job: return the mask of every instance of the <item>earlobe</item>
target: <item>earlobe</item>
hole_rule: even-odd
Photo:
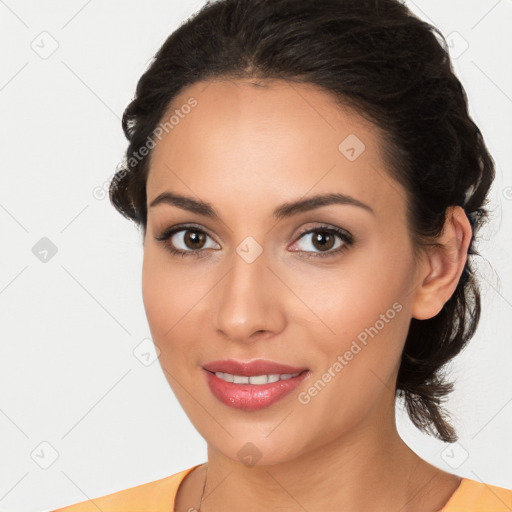
[[[412,312],[413,317],[420,320],[432,318],[439,313],[444,305],[454,293],[467,260],[468,250],[472,235],[471,225],[463,209],[459,206],[451,206],[446,211],[444,229],[436,240],[438,245],[428,249],[421,264]]]

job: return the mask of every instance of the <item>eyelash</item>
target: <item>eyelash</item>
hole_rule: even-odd
[[[297,242],[307,234],[319,232],[336,235],[342,240],[343,245],[335,250],[331,250],[323,252],[299,251],[294,252],[304,253],[304,257],[327,257],[340,254],[345,251],[354,244],[354,239],[350,233],[340,228],[324,226],[320,226],[307,229],[298,234]],[[182,225],[180,226],[175,226],[166,230],[159,236],[154,238],[158,241],[162,242],[168,251],[174,255],[180,255],[184,257],[192,256],[198,258],[205,257],[200,253],[208,249],[201,249],[184,251],[176,248],[169,243],[169,239],[175,234],[182,231],[191,231],[209,236],[205,231],[193,225]]]

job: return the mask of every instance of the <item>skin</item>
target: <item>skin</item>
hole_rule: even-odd
[[[208,446],[208,478],[201,512],[247,510],[251,512],[321,510],[430,512],[439,511],[460,484],[460,479],[425,462],[404,443],[396,430],[394,389],[401,356],[411,318],[426,319],[436,315],[454,291],[465,264],[471,233],[470,223],[460,207],[449,208],[439,248],[428,249],[415,259],[407,226],[405,190],[390,177],[381,149],[383,135],[375,126],[348,109],[341,109],[329,94],[309,84],[218,80],[194,83],[173,100],[173,110],[194,96],[198,104],[164,135],[153,150],[147,185],[148,206],[162,192],[172,191],[211,203],[221,216],[217,221],[165,203],[149,208],[144,243],[143,300],[153,340],[160,350],[159,360],[166,377],[182,407]],[[209,390],[201,366],[212,360],[229,359],[248,361],[261,358],[310,369],[310,376],[293,392],[268,408],[251,412],[234,409],[219,402]],[[299,392],[307,391],[366,328],[371,326],[397,302],[402,308],[322,390],[305,405],[298,401]],[[201,257],[172,255],[163,242],[155,240],[166,228],[183,223],[194,223],[207,233]],[[332,204],[276,221],[271,212],[283,203],[322,193],[345,193],[372,207],[373,213],[354,205]],[[338,237],[329,257],[319,257],[311,234],[300,238],[303,229],[340,226],[352,234],[355,243],[338,254],[333,253],[342,242]],[[205,476],[206,464],[193,471],[179,487],[174,510],[183,512],[199,507]],[[352,162],[337,147],[351,133],[365,143],[365,150]],[[248,235],[254,238],[264,251],[250,264],[235,251]],[[246,466],[236,454],[249,441],[262,453],[255,466]],[[175,247],[196,252],[201,245],[185,245],[182,232],[173,237]]]

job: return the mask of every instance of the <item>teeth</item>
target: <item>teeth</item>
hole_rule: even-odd
[[[237,384],[244,384],[263,385],[268,383],[272,383],[276,382],[280,380],[287,380],[292,378],[300,374],[300,372],[292,374],[276,374],[264,375],[250,376],[252,377],[233,375],[228,373],[220,372],[215,372],[215,375],[219,378],[227,382],[231,382]]]
[[[267,375],[261,375],[257,376],[252,376],[248,378],[249,383],[251,384],[260,385],[265,384],[270,381],[269,380]],[[276,374],[277,379],[275,380],[277,381],[279,377]]]

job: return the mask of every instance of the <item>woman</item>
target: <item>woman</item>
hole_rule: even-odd
[[[236,510],[324,510],[428,512],[509,511],[512,506],[512,491],[447,473],[422,459],[401,440],[395,425],[395,397],[401,397],[415,426],[449,443],[457,439],[441,403],[453,387],[442,374],[443,366],[460,352],[475,332],[480,315],[480,297],[471,265],[475,236],[486,217],[486,201],[495,168],[478,128],[469,117],[465,93],[451,69],[449,57],[434,28],[416,18],[398,0],[223,0],[208,4],[170,36],[138,83],[136,96],[124,112],[123,127],[129,142],[125,163],[111,182],[110,197],[117,210],[140,226],[144,239],[143,300],[163,372],[187,415],[208,444],[208,461],[166,478],[59,510],[63,511],[126,510],[228,512]]]

